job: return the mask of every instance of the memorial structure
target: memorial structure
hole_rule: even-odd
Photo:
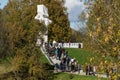
[[[36,20],[39,20],[40,23],[44,23],[46,27],[52,22],[49,18],[48,10],[46,6],[42,4],[41,5],[37,5],[37,15],[35,17]],[[48,34],[47,34],[48,33],[48,30],[47,30],[47,32],[44,34],[41,33],[40,31],[39,35],[42,36],[43,40],[44,43],[47,43],[48,42]],[[41,45],[42,43],[41,39],[37,39],[37,45]],[[47,28],[48,29],[48,28]]]

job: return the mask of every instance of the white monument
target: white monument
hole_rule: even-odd
[[[48,17],[49,17],[48,10],[42,3],[41,5],[37,5],[37,16],[36,14],[35,18],[37,21],[38,19],[41,24],[43,22],[44,23],[46,27],[52,22]],[[48,29],[46,33],[47,34],[39,34],[43,36],[42,37],[45,43],[49,42],[48,41],[48,34],[47,36]],[[40,45],[41,43],[39,38],[37,41],[37,45]]]
[[[37,5],[37,16],[36,14],[35,19],[40,21],[40,23],[44,22],[47,27],[52,21],[47,17],[49,17],[48,10],[43,4],[41,5]]]

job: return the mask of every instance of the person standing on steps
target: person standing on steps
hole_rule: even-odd
[[[96,74],[96,66],[93,66],[93,76],[97,75]]]
[[[82,69],[82,67],[79,63],[78,65],[78,74],[80,74]]]
[[[56,47],[54,51],[56,60],[58,60],[58,48]]]
[[[86,71],[86,75],[89,75],[89,67],[90,66],[86,65],[85,70]]]
[[[58,59],[61,60],[62,48],[60,46],[58,49]]]
[[[69,67],[70,61],[71,60],[69,56],[66,58],[66,70],[69,71],[70,71],[70,65]]]

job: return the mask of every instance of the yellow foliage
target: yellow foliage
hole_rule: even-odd
[[[120,42],[119,41],[119,39],[116,39],[116,43]]]
[[[101,57],[106,59],[100,59],[104,62],[100,62],[100,66],[101,70],[105,71],[105,68],[107,68],[111,69],[112,68],[114,64],[111,62],[115,62],[115,60],[119,60],[117,55],[119,54],[118,50],[119,52],[119,47],[120,43],[119,45],[120,37],[120,26],[119,22],[120,18],[119,11],[120,8],[119,3],[120,0],[113,0],[109,2],[109,5],[107,2],[107,0],[98,0],[94,2],[97,4],[94,4],[93,8],[90,14],[93,14],[89,16],[88,24],[87,24],[90,34],[89,33],[90,37],[91,41],[93,45],[92,44],[93,50],[94,50],[100,54],[104,56]],[[114,75],[112,80],[116,80],[116,75],[115,77]],[[91,61],[94,59],[90,58],[90,62]],[[90,36],[94,36],[94,38],[93,38]],[[105,53],[106,54],[101,54],[101,53]],[[116,61],[117,64],[119,63]],[[110,73],[112,74],[111,70]],[[107,4],[107,7],[104,6],[106,6]],[[119,64],[120,66],[120,61]],[[102,68],[103,66],[104,68]],[[109,58],[110,57],[112,58]]]
[[[110,19],[109,17],[110,21],[114,21],[113,20],[112,16]]]
[[[100,21],[101,18],[99,17],[98,16],[97,21]]]
[[[103,62],[100,62],[100,65],[103,65]]]
[[[102,55],[103,59],[105,56],[106,55]]]
[[[118,34],[116,35],[120,36],[120,30],[118,30]]]
[[[101,31],[101,27],[98,27],[97,29],[97,33],[99,33]]]
[[[109,40],[108,36],[106,36],[104,40],[106,42],[110,41]]]
[[[117,47],[113,47],[113,50],[116,51],[117,49]]]
[[[92,62],[93,58],[90,58],[90,62]]]
[[[107,60],[105,60],[105,63],[107,63]]]
[[[90,38],[92,36],[92,32],[90,32],[89,34]]]
[[[113,32],[113,30],[112,32],[113,28],[114,27],[110,26],[108,27],[108,31],[111,35]]]

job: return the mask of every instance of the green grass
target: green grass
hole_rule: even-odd
[[[77,61],[78,59],[78,63],[84,65],[87,63],[88,64],[92,63],[93,64],[98,65],[100,61],[105,61],[105,60],[109,61],[113,60],[111,61],[116,62],[116,59],[110,56],[104,57],[106,58],[103,57],[99,54],[90,52],[86,50],[79,48],[66,48],[67,52],[68,50],[68,55],[72,58],[76,58]],[[90,59],[93,58],[94,56],[94,61],[91,61],[90,63]]]
[[[98,80],[98,77],[96,76],[89,76],[75,75],[76,74],[72,75],[67,73],[58,73],[53,76],[55,76],[54,80],[94,80]],[[105,78],[101,78],[101,80],[108,80]],[[73,79],[71,79],[71,78],[72,78]]]
[[[78,59],[78,63],[84,65],[85,63],[89,63],[90,62],[90,58],[99,56],[96,54],[95,56],[95,54],[90,52],[83,49],[77,48],[67,48],[66,50],[68,51],[68,55],[72,58],[76,58],[77,61]]]
[[[85,63],[89,63],[90,58],[92,57],[96,57],[96,55],[92,53],[90,53],[90,52],[83,49],[77,48],[66,48],[66,50],[67,50],[70,57],[73,58],[75,57],[76,59],[76,61],[77,59],[79,64],[83,64],[84,66]],[[44,63],[49,63],[49,62],[46,57],[42,54],[41,57],[41,61]]]
[[[8,57],[4,59],[0,59],[0,80],[1,80],[1,77],[3,77],[3,74],[6,74],[12,71],[12,63],[11,65],[12,58]]]
[[[41,54],[41,58],[40,58],[43,64],[44,63],[49,63],[49,62],[45,56],[43,55],[45,54]]]

